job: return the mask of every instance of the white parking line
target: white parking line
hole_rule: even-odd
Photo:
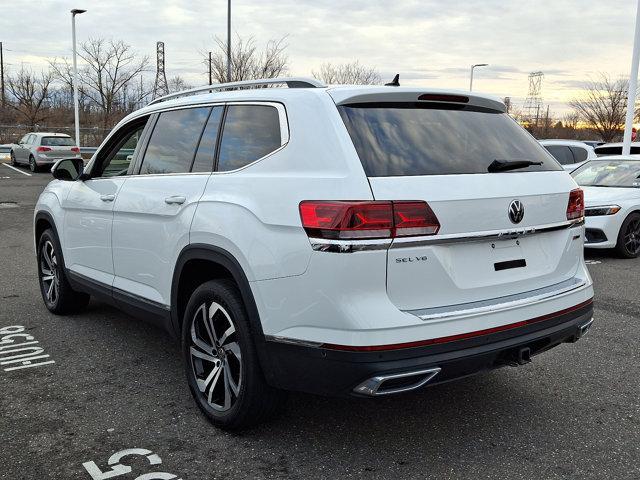
[[[1,164],[20,173],[29,176],[31,176],[31,174],[23,171],[8,164],[5,163]]]

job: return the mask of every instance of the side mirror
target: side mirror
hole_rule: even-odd
[[[74,181],[78,179],[83,179],[84,163],[83,159],[79,158],[68,158],[66,159],[61,159],[55,163],[51,170],[52,175],[55,179],[67,181]]]

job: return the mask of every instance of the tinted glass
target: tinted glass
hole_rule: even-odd
[[[189,173],[199,140],[209,114],[210,107],[204,107],[170,111],[161,113],[155,126],[145,153],[140,174]]]
[[[43,137],[41,140],[41,146],[75,146],[74,140],[69,137]]]
[[[573,155],[569,147],[561,145],[548,145],[544,147],[563,165],[571,164],[575,163]]]
[[[278,110],[274,107],[261,105],[234,105],[228,107],[222,137],[218,167],[218,171],[226,171],[238,169],[272,152],[281,146],[281,135]]]
[[[575,162],[578,163],[587,160],[588,156],[588,152],[586,149],[578,147],[570,147],[571,150],[575,159]]]
[[[35,135],[31,134],[30,134],[27,139],[26,143],[29,144],[34,144],[36,137]]]
[[[460,105],[445,106],[421,103],[383,103],[340,106],[339,109],[367,175],[373,177],[382,176],[431,175],[477,173],[487,173],[488,166],[495,160],[529,160],[543,164],[529,167],[525,171],[556,170],[561,169],[535,140],[528,134],[507,114]]]
[[[30,135],[28,134],[22,137],[18,143],[21,144],[27,143],[28,139]]]
[[[597,156],[618,155],[622,155],[622,146],[608,146],[604,145],[595,148],[595,153],[596,151]],[[631,154],[640,154],[640,146],[632,145],[630,151]]]
[[[134,153],[144,129],[146,123],[142,123],[137,126],[123,135],[111,151],[109,151],[105,160],[102,164],[102,173],[97,176],[108,177],[126,175],[132,160]]]
[[[592,161],[587,163],[579,168],[571,174],[577,183],[582,186],[615,187],[640,188],[640,161],[617,161]]]
[[[214,159],[219,127],[224,107],[214,107],[210,115],[200,141],[191,172],[211,172],[213,169]]]

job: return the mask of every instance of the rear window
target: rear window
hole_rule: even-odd
[[[75,146],[73,139],[69,137],[42,137],[41,142],[42,146]]]
[[[608,146],[600,146],[595,148],[596,155],[599,156],[618,155],[622,155],[622,146]],[[640,154],[640,147],[635,145],[631,145],[630,154]]]
[[[543,163],[514,171],[542,171],[561,170],[561,168],[546,151],[507,114],[466,105],[411,103],[355,104],[338,107],[367,175],[371,177],[488,173],[487,167],[495,160],[527,160]]]

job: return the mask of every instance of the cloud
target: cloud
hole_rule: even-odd
[[[278,1],[234,0],[232,4],[233,31],[245,36],[254,36],[258,44],[287,35],[290,74],[307,76],[323,62],[337,63],[359,60],[362,64],[377,67],[384,79],[400,73],[407,83],[435,87],[468,88],[469,65],[486,61],[490,66],[475,70],[474,88],[502,96],[526,98],[529,71],[544,71],[543,94],[556,101],[568,90],[580,88],[580,82],[599,71],[606,71],[615,76],[627,74],[631,52],[635,3],[629,0],[612,3],[599,0],[539,0],[532,2],[517,0],[466,0],[462,9],[460,3],[443,0],[405,0],[398,2],[383,0],[283,0]],[[167,76],[180,74],[191,84],[204,83],[205,75],[201,53],[213,48],[213,36],[226,37],[226,2],[205,0],[102,0],[71,5],[90,10],[78,18],[78,38],[80,42],[91,36],[111,37],[124,40],[140,53],[155,58],[155,41],[165,41]],[[4,8],[0,23],[9,72],[25,61],[36,67],[44,64],[44,58],[70,56],[70,0],[53,0],[38,3],[38,16],[47,19],[47,29],[24,29],[23,14],[34,6],[29,0],[20,0]]]

